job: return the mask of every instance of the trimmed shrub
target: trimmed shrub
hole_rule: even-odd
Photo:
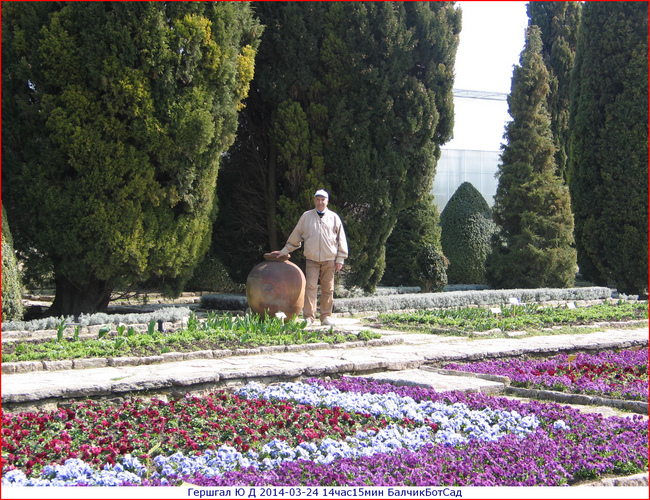
[[[72,316],[62,317],[56,317],[52,316],[25,322],[23,321],[13,321],[1,324],[3,331],[28,331],[56,329],[63,319],[67,324],[77,323],[81,326],[101,325],[112,324],[146,324],[152,321],[174,322],[179,321],[190,316],[191,312],[190,308],[184,306],[182,307],[170,307],[162,308],[152,312],[144,313],[116,314],[99,313],[89,314],[82,314],[76,319]]]
[[[22,295],[22,285],[21,281],[9,226],[5,212],[4,205],[1,206],[1,235],[2,243],[1,250],[2,254],[1,283],[2,312],[1,316],[3,324],[7,321],[16,320],[20,320],[23,314]]]
[[[246,295],[240,295],[224,293],[225,294],[213,294],[203,295],[201,298],[201,308],[226,311],[244,311],[249,307]]]
[[[492,236],[496,230],[496,226],[492,219],[492,212],[487,202],[478,190],[470,182],[464,182],[458,188],[446,205],[440,217],[442,250],[449,261],[447,272],[448,283],[457,284],[485,284],[485,262],[490,249],[490,244]]]
[[[599,300],[612,298],[613,294],[611,289],[604,287],[584,287],[579,288],[547,288],[525,289],[495,290],[477,290],[434,293],[405,294],[389,296],[364,297],[334,300],[334,312],[354,314],[364,312],[377,312],[418,309],[439,308],[508,304],[510,298],[518,298],[523,303],[555,301]]]

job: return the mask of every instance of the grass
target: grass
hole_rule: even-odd
[[[545,329],[554,328],[558,333],[575,332],[578,326],[581,333],[587,332],[582,326],[600,322],[618,322],[634,320],[648,319],[648,302],[619,302],[615,304],[604,301],[603,303],[591,306],[578,308],[560,307],[544,307],[537,304],[503,306],[499,308],[484,308],[470,307],[421,311],[404,313],[390,313],[380,314],[378,318],[383,327],[434,334],[472,336],[476,333],[499,329],[495,334],[500,336],[503,332],[526,331],[528,335],[549,334]]]
[[[234,316],[211,313],[204,322],[191,315],[186,328],[177,331],[159,332],[153,320],[145,333],[121,324],[115,330],[108,326],[100,329],[96,338],[80,338],[78,327],[71,338],[64,337],[64,324],[60,324],[54,339],[34,342],[6,343],[2,345],[2,362],[42,360],[58,360],[99,357],[148,356],[171,352],[189,352],[205,350],[246,349],[264,346],[304,344],[325,342],[330,344],[378,338],[382,335],[365,330],[355,333],[335,331],[332,327],[328,330],[306,330],[306,322],[284,321],[274,317],[263,320],[257,315]]]

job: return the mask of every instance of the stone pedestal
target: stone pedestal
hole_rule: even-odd
[[[288,319],[301,313],[304,303],[305,277],[301,269],[293,263],[288,261],[289,256],[278,258],[270,254],[264,254],[265,261],[254,267],[249,274],[246,283],[246,293],[248,304],[253,311],[263,317],[269,316],[273,317],[278,313],[284,313]]]

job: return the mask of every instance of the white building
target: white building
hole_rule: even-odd
[[[495,175],[498,166],[500,151],[463,150],[443,148],[437,168],[436,175],[433,185],[434,200],[441,212],[451,197],[463,182],[470,182],[483,196],[491,207],[494,202],[494,195],[496,194],[497,182]]]
[[[455,111],[454,138],[443,147],[432,189],[438,209],[441,213],[447,202],[463,182],[470,182],[484,197],[489,205],[493,207],[497,184],[496,175],[506,123],[511,120],[506,102],[507,94],[503,93],[454,89],[454,103]]]

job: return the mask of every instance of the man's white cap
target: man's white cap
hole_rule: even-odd
[[[317,190],[314,196],[314,197],[321,196],[325,197],[326,199],[330,199],[329,198],[328,192],[323,189],[318,189],[320,190]]]

